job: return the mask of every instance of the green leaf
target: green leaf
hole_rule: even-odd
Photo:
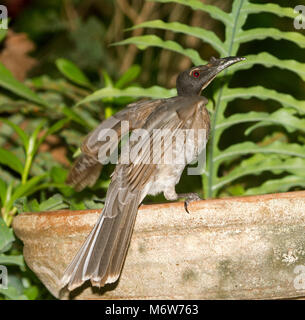
[[[127,96],[141,98],[139,97],[158,98],[168,98],[173,96],[176,94],[176,90],[174,89],[169,90],[158,86],[154,86],[146,89],[137,87],[129,87],[125,89],[111,88],[104,88],[96,91],[79,102],[77,105],[81,104],[95,101],[110,97],[120,97]]]
[[[0,179],[0,199],[2,204],[2,208],[4,204],[6,199],[7,186],[5,182],[3,181],[5,180]]]
[[[134,80],[138,77],[141,71],[141,67],[138,65],[132,65],[120,78],[115,84],[115,87],[119,89],[121,89]]]
[[[64,203],[64,201],[62,195],[58,194],[55,194],[55,195],[45,201],[40,204],[40,211],[58,210],[61,209],[69,207]]]
[[[288,70],[295,73],[301,77],[301,79],[305,81],[305,63],[302,63],[295,60],[289,59],[283,60],[276,57],[266,52],[262,52],[256,55],[249,55],[245,56],[246,60],[241,64],[236,64],[228,69],[228,74],[232,74],[238,70],[243,70],[251,68],[253,65],[257,64],[262,65],[266,67],[276,67],[281,69]]]
[[[0,294],[2,294],[9,299],[14,300],[28,300],[27,296],[19,292],[18,289],[12,286],[8,286],[8,288],[6,289],[0,289]]]
[[[214,158],[214,162],[222,162],[233,157],[241,156],[241,155],[258,153],[275,154],[291,156],[296,157],[305,158],[305,147],[301,146],[297,144],[290,144],[277,141],[266,146],[261,146],[249,141],[239,143],[231,146],[226,149],[221,151],[217,150],[217,152]]]
[[[271,114],[266,113],[262,112],[250,112],[243,114],[235,114],[227,118],[220,123],[216,125],[215,130],[223,129],[238,124],[245,122],[261,121],[265,123],[281,125],[288,129],[291,132],[298,130],[305,132],[305,119],[300,119],[297,117],[293,116],[293,112],[285,109],[280,109],[275,112]]]
[[[43,179],[47,176],[47,174],[43,174],[43,175],[33,177],[24,184],[21,184],[15,189],[9,202],[9,207],[11,207],[15,201],[19,198],[23,196],[26,196],[30,194],[35,191],[35,186]]]
[[[27,149],[28,145],[29,139],[28,135],[16,124],[9,120],[2,118],[0,118],[0,121],[6,124],[12,128],[17,134],[22,141],[24,148]]]
[[[0,265],[17,265],[21,267],[25,267],[24,260],[22,255],[10,255],[0,254]]]
[[[265,12],[266,13],[271,13],[281,17],[286,17],[294,19],[296,16],[295,12],[294,14],[294,9],[289,7],[282,7],[276,4],[270,3],[259,4],[255,3],[248,3],[248,5],[244,7],[243,7],[242,11],[243,11],[248,14],[259,13]]]
[[[39,212],[40,210],[40,206],[37,200],[38,199],[35,199],[31,200],[28,204],[28,206],[30,210],[27,210],[27,203],[25,203],[24,210],[24,212],[28,211],[33,212]],[[17,202],[19,200],[18,198]],[[15,205],[16,201],[14,204]]]
[[[61,110],[63,114],[65,114],[68,118],[69,119],[75,121],[77,123],[82,124],[80,125],[84,126],[88,128],[91,128],[92,126],[84,119],[75,111],[72,109],[67,107],[63,107]],[[80,101],[84,101],[86,99],[84,99]],[[80,102],[76,105],[78,105],[82,102]]]
[[[55,123],[49,128],[47,130],[39,139],[37,143],[35,144],[35,148],[34,153],[38,152],[37,151],[37,150],[41,144],[46,138],[49,135],[51,135],[62,129],[70,120],[69,118],[67,118],[59,120]]]
[[[56,122],[47,130],[46,135],[50,135],[55,133],[62,129],[69,121],[69,119],[61,119]]]
[[[86,208],[89,209],[101,209],[105,206],[104,205],[103,203],[96,202],[93,200],[85,200],[84,203]]]
[[[113,87],[113,82],[111,78],[106,70],[103,70],[102,74],[103,76],[104,82],[104,86],[107,87]]]
[[[56,166],[52,167],[50,174],[53,181],[58,184],[62,184],[64,186],[61,188],[59,188],[60,193],[64,195],[64,197],[71,197],[75,192],[70,186],[66,185],[65,186],[65,181],[68,174],[68,172],[66,169],[59,167]]]
[[[256,112],[252,111],[247,113],[241,114],[235,114],[225,119],[216,125],[215,130],[224,129],[243,122],[249,122],[265,120],[268,115],[268,113],[262,112]]]
[[[6,223],[8,223],[7,216],[8,212],[7,211],[11,209],[11,207],[7,205],[11,199],[12,194],[13,190],[14,181],[12,179],[8,184],[6,189],[5,198],[3,202],[4,206],[3,207],[5,212],[3,212],[3,219],[4,217]]]
[[[21,161],[11,152],[7,150],[0,147],[0,164],[8,166],[8,167],[17,172],[20,174],[22,174],[23,170],[23,165]]]
[[[1,28],[0,31],[0,43],[4,40],[7,34],[8,30],[9,29]],[[6,19],[2,19],[1,22],[6,22],[3,20],[8,20]]]
[[[36,300],[39,295],[39,290],[37,286],[31,286],[27,288],[24,291],[24,295],[30,300]]]
[[[14,77],[11,72],[7,69],[6,69],[2,63],[0,63],[0,86],[4,87],[5,89],[9,90],[18,95],[26,99],[36,103],[42,106],[47,106],[47,103],[35,93],[26,86],[14,78]]]
[[[236,37],[236,41],[240,43],[243,43],[255,40],[262,40],[267,38],[271,38],[277,40],[286,40],[294,43],[300,47],[305,49],[305,35],[304,37],[301,33],[295,32],[284,32],[280,30],[273,28],[256,28],[248,30],[240,31]]]
[[[25,195],[29,195],[42,190],[45,189],[58,188],[60,190],[64,188],[70,188],[70,189],[72,188],[66,185],[67,184],[59,183],[42,183],[37,185],[29,192]]]
[[[51,173],[50,173],[53,180],[57,183],[64,183],[64,182],[66,179],[68,172],[67,170],[61,167],[54,166],[51,170]],[[81,152],[79,148],[80,154]]]
[[[28,179],[28,177],[32,164],[35,154],[38,148],[38,135],[41,129],[44,125],[46,123],[46,119],[40,121],[29,138],[28,143],[26,150],[26,158],[24,168],[22,174],[22,185],[24,185]]]
[[[208,43],[220,53],[220,55],[226,55],[226,51],[225,47],[223,43],[214,32],[206,30],[202,28],[190,26],[177,22],[170,22],[166,23],[161,20],[155,20],[151,21],[144,22],[135,26],[129,29],[144,28],[154,28],[177,32],[192,36],[202,40]]]
[[[170,50],[181,54],[187,57],[196,65],[201,65],[205,63],[205,61],[199,56],[198,52],[192,49],[186,49],[181,46],[177,43],[173,41],[167,40],[169,41],[164,41],[162,40],[158,37],[154,35],[144,35],[142,36],[132,37],[122,41],[112,44],[115,45],[126,45],[133,44],[137,46],[138,48],[142,50],[148,47],[154,46],[155,47],[161,47],[159,48]]]
[[[290,158],[283,160],[275,155],[257,154],[243,161],[235,168],[229,173],[223,177],[217,180],[217,183],[213,185],[213,191],[221,188],[225,185],[243,176],[250,175],[256,175],[260,174],[265,171],[269,171],[278,174],[284,171],[298,170],[305,171],[305,159],[295,158]]]
[[[104,189],[106,189],[107,190],[110,184],[111,180],[110,179],[108,180],[98,180],[94,187],[93,186],[93,190],[97,190],[101,188]]]
[[[217,7],[215,6],[203,4],[201,1],[197,0],[150,0],[148,1],[166,3],[171,3],[171,2],[187,6],[193,9],[194,10],[200,10],[206,12],[210,14],[212,18],[222,21],[224,24],[228,25],[232,25],[233,23],[229,14],[226,13]]]
[[[35,128],[32,134],[30,135],[28,148],[27,152],[33,155],[35,152],[35,146],[37,142],[38,138],[37,140],[38,135],[40,132],[42,128],[43,128],[47,121],[46,119],[42,119]]]
[[[20,213],[27,212],[38,211],[33,209],[34,205],[33,207],[32,203],[38,200],[34,199],[28,203],[28,201],[26,197],[20,197],[22,198],[18,198],[15,202],[14,200],[13,206],[17,208],[17,212]]]
[[[289,176],[287,176],[283,178],[279,179],[268,180],[260,186],[258,187],[248,189],[245,193],[245,195],[250,195],[261,194],[279,192],[285,192],[289,190],[294,187],[300,187],[305,188],[305,181],[304,177],[300,177],[293,175]]]
[[[12,243],[15,239],[14,235],[13,234],[13,230],[10,228],[8,228],[3,219],[0,216],[0,253],[2,253],[8,251],[11,247]]]
[[[56,65],[60,72],[70,80],[75,83],[79,85],[91,88],[91,84],[89,80],[86,76],[75,64],[70,61],[66,59],[61,58],[56,60]]]
[[[227,103],[236,99],[248,99],[254,97],[259,99],[264,100],[270,99],[278,102],[285,107],[293,108],[301,114],[305,114],[305,101],[296,99],[290,95],[278,92],[274,90],[269,89],[259,86],[243,88],[233,88],[227,89],[222,92],[224,92],[221,98],[222,102],[226,102]]]

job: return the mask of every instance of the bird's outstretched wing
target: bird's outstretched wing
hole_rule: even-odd
[[[112,176],[111,183],[107,192],[105,206],[95,226],[71,263],[66,270],[62,280],[62,286],[68,285],[69,291],[79,286],[89,278],[93,285],[101,287],[107,283],[111,283],[116,281],[120,275],[132,233],[138,207],[148,192],[149,186],[152,179],[157,173],[157,163],[161,160],[162,154],[154,154],[154,150],[151,146],[152,136],[155,129],[166,129],[168,136],[163,136],[164,140],[169,139],[172,134],[178,129],[183,127],[188,120],[195,118],[197,113],[204,102],[200,97],[187,100],[178,97],[167,100],[154,109],[146,118],[141,127],[149,133],[139,142],[133,139],[134,131],[131,135],[130,151],[132,153],[140,147],[142,151],[134,162],[126,164],[118,164]],[[151,156],[160,157],[155,159],[154,164],[147,161]]]
[[[107,162],[107,158],[106,155],[110,153],[107,150],[113,151],[122,137],[130,131],[141,127],[145,122],[147,118],[155,108],[156,108],[164,101],[160,99],[158,100],[150,100],[142,101],[128,105],[127,107],[104,121],[86,137],[81,147],[82,154],[77,158],[72,167],[66,180],[67,184],[74,186],[77,191],[81,191],[87,186],[93,186],[98,178],[101,172],[103,164]],[[127,121],[129,126],[121,126],[122,121]],[[103,148],[106,152],[101,152]],[[100,155],[105,155],[104,157]]]

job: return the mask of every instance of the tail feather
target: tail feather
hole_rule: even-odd
[[[86,154],[81,154],[76,160],[71,169],[66,181],[68,185],[69,184],[75,186],[75,191],[79,191],[83,190],[86,186],[93,186],[97,180],[101,172],[102,168],[102,164],[95,159],[95,158],[90,156]]]
[[[119,278],[123,264],[126,255],[134,225],[138,208],[141,198],[140,193],[130,196],[127,203],[123,204],[118,200],[118,195],[110,201],[114,203],[105,207],[96,224],[79,251],[73,260],[67,268],[62,279],[62,287],[67,285],[70,291],[79,286],[85,281],[90,279],[93,285],[101,287],[108,283],[114,282]],[[118,212],[115,216],[107,212],[109,207]]]
[[[97,281],[102,278],[106,275],[109,263],[113,249],[115,245],[115,241],[116,239],[118,226],[122,221],[121,217],[119,216],[113,218],[106,218],[105,222],[100,234],[97,238],[96,242],[93,248],[91,254],[89,259],[88,257],[88,266],[85,273],[86,277],[89,277],[95,281]],[[107,232],[102,233],[105,229]]]
[[[136,215],[134,215],[128,219],[126,227],[124,228],[120,234],[120,235],[119,239],[117,243],[117,247],[111,261],[109,269],[111,271],[110,278],[114,278],[119,275],[122,269],[124,261],[124,257],[126,256],[128,245],[130,242],[136,219]],[[135,201],[132,205],[136,207],[131,209],[132,212],[137,210],[138,205],[137,205]]]
[[[100,215],[98,220],[94,227],[78,252],[66,269],[61,279],[62,287],[67,286],[65,285],[69,284],[67,289],[72,290],[81,285],[81,284],[88,279],[83,279],[82,271],[84,270],[81,267],[85,262],[86,257],[88,252],[92,245],[92,241],[94,240],[94,235],[97,235],[103,223],[104,218],[103,215]]]
[[[132,234],[138,208],[139,202],[137,199],[132,199],[134,200],[129,202],[124,209],[125,213],[126,214],[122,213],[122,219],[118,230],[115,230],[115,240],[113,249],[110,257],[108,253],[108,256],[103,257],[97,270],[95,275],[99,275],[98,279],[93,279],[93,284],[100,286],[104,286],[105,284],[115,282],[119,278],[123,265]],[[121,268],[116,268],[118,264]]]

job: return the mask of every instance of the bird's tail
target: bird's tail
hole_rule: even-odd
[[[79,191],[83,190],[86,186],[93,186],[97,180],[101,172],[102,168],[102,164],[95,159],[95,158],[85,154],[81,154],[74,163],[66,180],[67,184],[75,186],[75,191]]]
[[[68,290],[72,290],[79,286],[85,281],[90,279],[92,285],[101,287],[108,283],[113,283],[119,278],[129,244],[133,229],[139,204],[141,200],[141,193],[135,194],[129,198],[127,203],[121,203],[117,194],[115,197],[111,199],[110,203],[106,203],[105,207],[96,224],[73,260],[67,268],[61,280],[63,288],[68,284]]]

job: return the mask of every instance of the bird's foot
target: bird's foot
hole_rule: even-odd
[[[191,202],[202,200],[198,194],[196,193],[185,193],[183,194],[178,194],[178,197],[181,198],[185,198],[184,207],[187,213],[189,213],[188,206]]]

